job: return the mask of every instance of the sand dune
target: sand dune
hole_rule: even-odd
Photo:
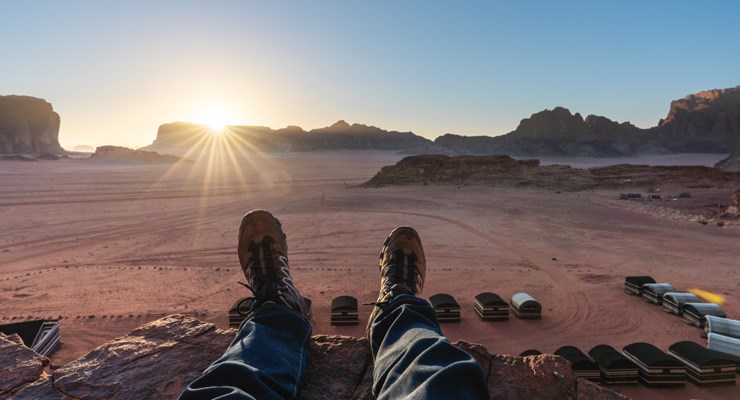
[[[550,353],[562,345],[575,345],[586,351],[602,342],[619,348],[636,341],[648,341],[664,349],[682,339],[703,343],[698,330],[622,291],[624,275],[647,274],[680,288],[698,287],[730,297],[724,309],[730,317],[740,317],[740,278],[738,270],[740,225],[704,226],[653,206],[621,202],[609,191],[560,194],[542,191],[476,187],[415,186],[360,188],[382,166],[395,163],[403,156],[378,152],[226,155],[219,160],[169,165],[118,165],[71,160],[30,163],[7,161],[0,163],[0,218],[3,234],[0,238],[0,323],[36,317],[61,317],[62,346],[53,358],[54,365],[64,363],[162,313],[189,312],[226,327],[228,307],[247,292],[235,281],[243,279],[234,249],[240,216],[252,208],[270,208],[282,221],[288,235],[290,257],[296,283],[314,303],[314,332],[362,336],[370,307],[360,308],[361,325],[338,328],[328,325],[330,299],[341,294],[355,294],[362,303],[376,299],[378,286],[377,254],[388,231],[401,224],[417,227],[427,252],[428,273],[424,296],[442,292],[455,295],[463,308],[462,323],[442,326],[447,337],[482,343],[492,352],[516,354],[531,347]],[[524,290],[542,302],[544,318],[539,321],[512,320],[495,323],[479,321],[473,312],[473,296],[482,291],[493,291],[505,298]],[[685,389],[651,390],[638,385],[615,387],[619,391],[633,397],[727,399],[737,388],[700,389],[689,383]]]

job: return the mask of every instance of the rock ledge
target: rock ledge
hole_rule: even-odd
[[[217,329],[215,325],[181,315],[170,315],[137,328],[127,335],[110,341],[78,359],[53,371],[43,371],[49,361],[19,343],[16,338],[0,335],[0,359],[10,361],[0,371],[0,397],[9,396],[13,399],[145,399],[174,398],[212,362],[221,355],[235,335],[235,331]],[[552,355],[517,357],[506,355],[492,355],[482,346],[460,341],[454,344],[470,353],[486,371],[492,398],[501,399],[575,399],[579,400],[600,399],[625,399],[627,398],[596,384],[575,377],[565,359]],[[311,347],[311,360],[302,394],[303,399],[371,399],[372,365],[370,350],[366,339],[340,336],[313,336]]]

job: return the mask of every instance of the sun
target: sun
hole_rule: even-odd
[[[212,106],[203,108],[196,118],[196,123],[206,125],[212,133],[218,135],[223,134],[228,125],[233,125],[238,118],[233,110],[228,107],[222,106]]]

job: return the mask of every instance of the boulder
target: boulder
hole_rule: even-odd
[[[181,315],[171,315],[139,327],[127,335],[102,345],[86,355],[59,368],[50,375],[41,372],[44,359],[26,348],[24,357],[13,356],[24,352],[19,343],[0,337],[0,354],[3,360],[10,360],[1,377],[6,393],[12,393],[12,399],[143,399],[174,398],[207,367],[222,354],[234,337],[236,331],[218,329],[212,324]],[[460,341],[456,345],[473,356],[481,365],[487,376],[492,398],[521,399],[569,399],[588,400],[625,398],[609,390],[575,378],[567,361],[555,355],[524,357],[492,355],[482,346]],[[310,346],[310,364],[302,394],[303,399],[372,399],[371,389],[373,369],[368,340],[349,337],[320,335],[313,337]]]
[[[740,218],[740,187],[732,194],[731,200],[731,204],[722,212],[718,216],[722,218],[727,218],[731,219]]]
[[[38,379],[44,375],[44,367],[49,364],[48,358],[42,356],[25,346],[21,338],[16,334],[8,336],[0,333],[0,360],[2,360],[2,365],[0,365],[0,398],[1,398]]]
[[[26,96],[14,96],[0,96],[0,154],[21,154],[26,153],[49,154],[60,154],[65,153],[58,141],[60,122],[60,117],[53,109],[51,104],[42,99]]]

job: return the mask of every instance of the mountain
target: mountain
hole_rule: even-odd
[[[51,154],[60,154],[64,152],[58,141],[60,122],[60,116],[53,109],[51,104],[42,99],[28,96],[0,96],[0,154],[19,154],[28,153]]]
[[[468,137],[449,134],[436,138],[435,143],[463,154],[496,154],[564,156],[620,156],[640,154],[695,153],[709,152],[724,153],[740,148],[740,86],[731,89],[703,91],[672,102],[668,115],[658,126],[643,130],[627,122],[619,123],[605,117],[590,115],[583,119],[579,113],[573,114],[567,109],[562,107],[542,111],[522,120],[514,131],[498,137],[478,136]]]
[[[229,126],[225,129],[230,133],[225,138],[234,146],[247,150],[271,152],[293,152],[348,149],[353,150],[391,150],[411,153],[448,152],[448,150],[436,145],[430,140],[409,132],[387,131],[376,127],[359,124],[349,124],[341,120],[328,127],[306,131],[299,127],[293,126],[275,130],[267,127],[255,126]],[[182,154],[193,149],[197,150],[206,146],[210,141],[218,140],[219,136],[212,134],[206,126],[185,122],[177,122],[160,125],[155,142],[143,149],[176,154]]]
[[[504,135],[496,137],[479,136],[469,137],[448,134],[436,139],[435,143],[452,149],[460,154],[506,154],[519,156],[534,155],[601,156],[619,156],[636,152],[639,145],[637,138],[640,129],[628,123],[618,123],[601,116],[588,115],[585,120],[579,113],[573,114],[566,108],[557,107],[552,110],[544,110],[522,120],[516,130]]]
[[[665,144],[672,152],[709,152],[722,153],[740,149],[740,86],[728,89],[703,91],[672,102],[667,117],[661,121],[655,131],[656,139]]]

